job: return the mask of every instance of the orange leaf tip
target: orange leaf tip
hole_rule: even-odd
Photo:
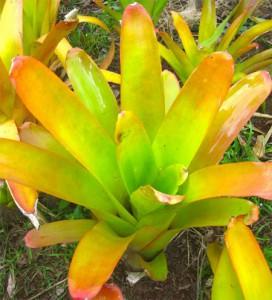
[[[70,277],[68,280],[69,283],[68,283],[70,295],[71,295],[73,300],[89,300],[94,299],[94,298],[100,291],[102,287],[103,286],[93,286],[89,288],[79,288],[77,283],[73,280]]]

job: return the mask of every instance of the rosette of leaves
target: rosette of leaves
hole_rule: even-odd
[[[225,226],[230,223],[229,228],[237,228],[234,224],[240,224],[244,231],[228,234],[227,246],[240,244],[229,257],[243,257],[243,253],[250,253],[254,260],[254,277],[247,276],[248,285],[244,286],[240,281],[238,286],[244,294],[251,292],[261,297],[261,291],[266,290],[268,297],[272,295],[271,274],[254,237],[242,232],[250,230],[247,226],[258,219],[258,208],[253,202],[240,197],[257,196],[268,200],[272,200],[272,163],[250,162],[219,164],[224,153],[251,116],[271,92],[272,83],[268,73],[260,71],[248,75],[231,87],[235,63],[227,52],[215,52],[203,59],[181,89],[174,75],[168,71],[162,71],[158,46],[152,20],[141,5],[131,5],[125,10],[122,21],[120,53],[121,63],[121,104],[119,108],[115,97],[102,72],[83,50],[71,49],[67,55],[66,67],[73,91],[44,65],[34,58],[21,56],[14,61],[10,76],[17,93],[26,107],[42,126],[29,122],[22,125],[18,133],[20,142],[5,138],[0,138],[0,177],[58,197],[90,209],[90,219],[66,220],[46,224],[30,231],[25,237],[26,245],[32,248],[79,241],[70,264],[68,279],[70,295],[75,299],[122,299],[120,289],[106,283],[123,254],[135,269],[143,269],[153,280],[165,280],[167,275],[167,263],[164,250],[172,239],[182,230],[190,227]],[[252,265],[246,260],[241,260],[240,265],[230,264],[238,275]],[[2,126],[2,132],[12,132],[14,125],[11,121]],[[218,252],[214,256],[215,266],[222,252]],[[267,280],[256,280],[258,276]],[[243,235],[243,244],[239,242]]]

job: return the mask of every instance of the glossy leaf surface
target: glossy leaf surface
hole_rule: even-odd
[[[71,160],[73,162],[77,162],[75,158],[60,144],[58,142],[48,131],[41,126],[34,123],[29,122],[25,122],[19,129],[20,140],[26,143],[37,147],[42,149],[53,153],[59,155],[64,158]]]
[[[250,224],[258,220],[258,207],[250,201],[244,199],[236,198],[218,198],[214,199],[207,199],[194,202],[184,206],[179,209],[176,216],[171,225],[172,228],[177,228],[184,229],[194,227],[223,226],[225,226],[228,224],[232,217],[236,216],[245,215],[245,221]]]
[[[0,56],[6,67],[8,71],[11,64],[11,59],[18,55],[21,55],[23,50],[22,39],[23,23],[22,19],[23,9],[23,0],[8,0],[10,1],[5,1],[4,5],[2,9],[0,20],[1,35],[0,52]]]
[[[200,23],[199,30],[199,38],[198,38],[200,43],[205,40],[210,38],[213,34],[216,28],[217,21],[216,18],[216,14],[215,1],[213,0],[204,0],[202,3],[202,7]]]
[[[245,225],[241,219],[237,218],[232,221],[229,225],[225,237],[226,248],[228,253],[234,270],[238,278],[245,299],[252,300],[256,300],[261,299],[268,300],[272,298],[272,274],[258,243],[250,229]]]
[[[0,177],[34,188],[38,190],[86,207],[111,212],[115,211],[108,196],[102,187],[92,175],[84,168],[77,163],[72,162],[52,153],[47,152],[33,146],[19,142],[4,139],[0,139]]]
[[[15,84],[17,92],[26,106],[32,113],[72,155],[106,186],[118,199],[122,201],[125,192],[122,184],[117,165],[115,154],[115,146],[113,141],[96,119],[82,104],[75,94],[54,74],[39,62],[33,58],[27,57],[21,57],[16,59],[16,61],[13,66],[11,78]],[[54,120],[62,120],[60,123]],[[39,80],[43,77],[43,81]],[[35,85],[35,89],[31,88]]]
[[[169,165],[178,163],[188,167],[201,144],[218,110],[226,95],[230,85],[233,73],[233,62],[231,58],[227,53],[221,52],[217,52],[204,59],[183,86],[178,96],[168,112],[162,125],[159,130],[157,135],[154,141],[153,148],[157,162],[159,167],[165,167]]]
[[[136,217],[139,219],[143,217],[143,216],[167,205],[174,205],[181,202],[184,198],[183,196],[179,195],[171,195],[159,192],[150,186],[142,186],[137,190],[131,194],[131,200],[132,208]]]
[[[125,251],[132,238],[133,237],[121,238],[114,233],[108,226],[103,223],[99,223],[83,236],[78,245],[73,256],[69,271],[68,282],[71,296],[77,299],[91,299],[97,295],[106,281],[107,281],[121,257]]]
[[[113,93],[110,87],[106,81],[102,73],[93,60],[81,49],[72,49],[68,54],[66,61],[66,69],[70,80],[77,95],[88,110],[95,115],[103,127],[107,130],[109,134],[113,136],[118,111],[117,102]]]
[[[195,157],[190,166],[190,170],[196,170],[219,162],[222,158],[225,152],[239,132],[248,121],[253,114],[271,92],[272,84],[269,74],[265,72],[258,72],[249,75],[243,78],[230,89],[228,96],[221,106],[210,127],[208,132]]]
[[[227,300],[231,299],[236,300],[242,300],[246,299],[243,296],[238,279],[232,266],[231,261],[227,252],[226,248],[224,247],[218,262],[215,272],[214,281],[212,289],[212,300]]]
[[[269,200],[272,200],[272,163],[270,162],[260,163],[256,162],[243,162],[239,163],[232,163],[207,167],[190,174],[184,186],[181,188],[180,192],[185,195],[185,202],[191,202],[203,199],[225,196],[243,197],[256,196]]]
[[[150,138],[153,139],[164,116],[164,98],[159,51],[154,28],[151,20],[147,13],[141,5],[135,4],[127,7],[123,15],[121,31],[121,47],[120,51],[121,63],[121,106],[123,110],[133,111],[136,115],[142,121],[147,132]]]
[[[33,248],[46,247],[44,246],[54,245],[62,243],[70,243],[75,242],[80,240],[84,234],[88,231],[95,225],[95,221],[85,219],[87,220],[68,220],[60,221],[44,224],[39,227],[39,230],[33,229],[27,233],[24,239],[27,247]]]
[[[131,193],[141,186],[151,184],[157,173],[157,169],[154,158],[150,141],[141,121],[130,111],[124,111],[119,114],[115,132],[115,138],[117,145],[117,158],[120,171],[124,182],[125,182],[128,192]]]

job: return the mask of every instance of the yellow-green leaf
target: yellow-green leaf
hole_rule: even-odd
[[[121,43],[120,47],[121,67],[121,104],[122,110],[132,111],[142,121],[147,132],[150,138],[153,139],[161,123],[164,116],[164,101],[163,86],[161,74],[161,68],[159,51],[154,28],[151,19],[141,5],[138,4],[128,5],[124,13],[121,26]]]
[[[178,163],[188,167],[201,144],[217,112],[227,93],[230,86],[233,74],[233,60],[229,54],[222,52],[217,52],[205,58],[195,71],[191,75],[184,85],[172,106],[167,114],[163,123],[158,132],[153,144],[153,148],[158,166],[163,167]]]
[[[229,224],[227,232],[225,234],[225,238],[226,248],[231,262],[238,279],[245,299],[250,300],[268,300],[272,299],[272,274],[259,245],[250,229],[246,226],[240,218],[236,218]]]
[[[103,127],[108,131],[111,136],[113,136],[118,111],[117,102],[111,89],[100,70],[92,59],[82,50],[78,48],[76,48],[69,51],[66,61],[66,69],[70,80],[76,93],[86,108],[92,112],[100,122]]]

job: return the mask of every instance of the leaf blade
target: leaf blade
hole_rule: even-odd
[[[152,140],[164,116],[164,102],[163,87],[161,75],[161,68],[159,52],[154,28],[151,19],[141,5],[136,4],[128,6],[124,13],[122,22],[121,35],[121,98],[121,104],[122,110],[126,110],[133,111],[142,122]],[[137,45],[141,40],[141,46]]]
[[[107,281],[127,247],[132,238],[133,237],[122,238],[118,237],[109,227],[102,223],[99,223],[83,236],[78,245],[73,256],[69,271],[68,281],[69,289],[71,296],[79,299],[92,298],[96,296],[102,288],[103,284]],[[89,271],[91,267],[92,272]]]
[[[189,175],[188,179],[182,188],[180,192],[186,196],[184,202],[191,202],[209,198],[225,196],[241,197],[254,196],[258,196],[268,200],[272,200],[272,164],[269,162],[262,163],[248,162],[242,162],[240,163],[232,163],[220,165],[216,165],[201,169]]]
[[[229,88],[233,73],[233,62],[230,56],[223,52],[217,52],[204,59],[186,82],[165,118],[153,143],[153,147],[158,167],[165,167],[171,164],[182,164],[187,168],[202,142],[210,125],[222,102]],[[207,106],[210,109],[207,111]],[[178,129],[176,124],[179,124]]]

